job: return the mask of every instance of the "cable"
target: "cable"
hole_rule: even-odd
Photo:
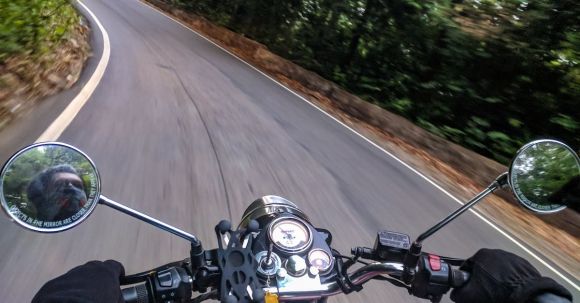
[[[199,303],[206,300],[211,299],[217,299],[218,294],[217,291],[218,290],[212,290],[212,291],[202,294],[195,298],[191,299],[190,303]]]
[[[366,262],[359,260],[355,256],[355,258],[350,257],[339,254],[334,254],[335,257],[338,257],[349,260],[350,261],[353,263],[357,262],[364,265],[370,265],[371,263]]]

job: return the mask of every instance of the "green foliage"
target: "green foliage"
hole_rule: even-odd
[[[578,203],[578,197],[574,192],[578,190],[580,185],[580,172],[578,163],[572,152],[564,148],[549,143],[546,143],[527,149],[516,158],[512,171],[512,182],[514,186],[516,195],[523,196],[535,207],[546,210],[550,210],[553,204],[567,204],[571,206],[574,203]]]
[[[79,22],[79,17],[74,9],[71,5],[68,0],[0,0],[0,63],[11,55],[21,53],[28,53],[34,55],[39,55],[51,49],[67,32],[72,25]]]
[[[222,1],[202,0],[172,0],[173,4],[205,16],[211,20],[264,43],[273,51],[341,85],[349,91],[406,117],[432,132],[505,163],[513,156],[513,152],[525,142],[537,137],[555,137],[580,147],[580,7],[575,0],[540,0],[532,1],[508,0],[441,0],[429,1],[407,0],[285,0],[281,1],[231,0]]]

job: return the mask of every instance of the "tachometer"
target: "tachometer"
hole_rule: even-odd
[[[269,232],[269,236],[272,243],[282,250],[288,252],[292,252],[292,253],[301,251],[309,247],[312,241],[310,229],[306,225],[305,223],[298,219],[292,218],[281,218],[276,220],[270,225]]]

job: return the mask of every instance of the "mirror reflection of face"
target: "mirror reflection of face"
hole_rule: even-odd
[[[73,226],[87,216],[97,203],[100,185],[98,175],[92,163],[84,154],[73,148],[65,145],[49,143],[33,146],[20,152],[15,156],[4,166],[0,179],[2,191],[0,197],[3,207],[9,215],[19,223],[28,228],[39,231],[60,231]]]
[[[83,190],[82,180],[81,179],[77,174],[65,172],[61,172],[55,174],[52,179],[51,185],[56,188],[61,187],[66,187],[73,188],[81,190]]]
[[[570,149],[563,145],[549,141],[535,143],[519,153],[512,165],[510,179],[516,197],[527,207],[537,211],[548,212],[552,212],[577,203],[580,199],[580,164],[577,155]]]
[[[73,216],[85,206],[87,199],[83,187],[82,181],[75,168],[67,164],[49,168],[38,175],[31,181],[28,190],[28,198],[34,205],[37,211],[36,217],[40,220],[47,221],[62,221]]]

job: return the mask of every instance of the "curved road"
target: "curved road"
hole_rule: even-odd
[[[197,235],[207,247],[216,246],[212,229],[220,219],[228,218],[237,223],[246,206],[257,197],[267,194],[281,195],[295,202],[309,214],[314,224],[333,231],[336,248],[346,253],[353,246],[372,246],[378,228],[405,232],[414,237],[456,208],[458,204],[395,160],[277,84],[185,28],[136,0],[88,0],[84,2],[95,14],[109,33],[111,44],[111,58],[103,78],[90,99],[59,140],[79,147],[93,158],[101,173],[104,195]],[[95,259],[116,259],[125,264],[128,274],[188,256],[188,245],[180,239],[101,205],[87,221],[73,230],[58,234],[44,235],[26,231],[4,219],[0,219],[0,297],[3,302],[28,302],[44,282],[78,264]],[[446,255],[466,257],[482,247],[502,248],[525,255],[518,247],[471,213],[467,213],[425,243],[426,250]],[[0,134],[2,161],[19,147],[35,140],[80,88],[76,88],[48,100],[42,108],[30,113],[27,119]],[[372,282],[360,293],[336,297],[331,302],[397,302],[426,302],[408,296],[406,291],[380,282]],[[83,76],[85,80],[100,55],[101,37],[93,24],[96,53]],[[565,283],[540,264],[528,258],[545,274]]]

